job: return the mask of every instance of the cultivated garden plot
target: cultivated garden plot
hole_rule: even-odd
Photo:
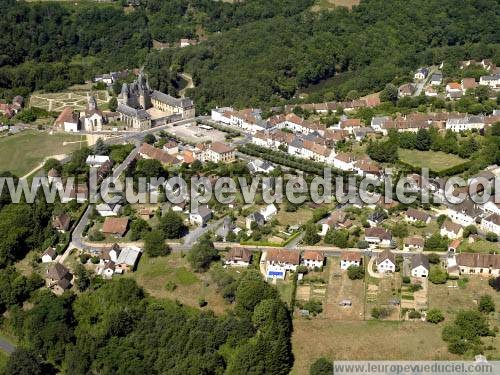
[[[324,316],[329,319],[334,320],[364,320],[364,280],[351,280],[348,278],[347,271],[340,269],[340,263],[339,258],[332,258],[332,264],[330,271]]]
[[[110,96],[107,91],[103,90],[97,91],[71,91],[55,93],[34,93],[30,98],[30,106],[44,109],[50,111],[61,112],[67,105],[77,111],[82,111],[86,109],[89,96],[94,96],[100,109],[106,109]]]

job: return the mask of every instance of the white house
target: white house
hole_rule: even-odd
[[[481,229],[485,231],[486,232],[492,232],[498,235],[500,235],[500,215],[496,214],[492,214],[481,220]]]
[[[191,224],[196,224],[200,226],[205,226],[208,221],[212,216],[212,212],[207,205],[202,205],[204,206],[200,206],[195,210],[191,211],[189,215],[189,220]]]
[[[43,254],[41,258],[43,264],[44,263],[49,263],[55,260],[57,254],[56,253],[54,248],[50,247],[48,247]]]
[[[80,123],[79,118],[79,113],[75,112],[71,107],[65,107],[54,123],[55,127],[66,132],[78,132]]]
[[[273,249],[267,251],[266,258],[266,277],[273,278],[284,279],[287,271],[295,271],[300,263],[300,256],[299,252],[279,249]]]
[[[90,166],[91,167],[99,167],[106,163],[107,162],[111,161],[110,160],[109,156],[101,155],[89,155],[86,160],[86,164]]]
[[[462,237],[463,233],[463,228],[458,224],[454,223],[450,220],[446,220],[443,224],[440,230],[440,235],[448,237],[450,239],[456,239]]]
[[[362,256],[361,254],[356,252],[345,251],[341,253],[340,264],[341,271],[342,270],[346,270],[351,266],[361,266],[362,262]]]
[[[411,275],[414,277],[422,278],[426,278],[428,276],[429,272],[429,260],[427,256],[423,254],[416,254],[412,257],[411,266]]]
[[[478,130],[483,129],[485,125],[484,121],[484,117],[480,116],[467,116],[460,118],[451,118],[446,121],[445,129],[457,132],[471,130]]]
[[[270,204],[260,210],[260,213],[266,222],[270,220],[272,217],[276,215],[278,211],[277,210],[276,206],[274,204]]]
[[[419,68],[415,74],[414,75],[414,79],[417,80],[422,80],[426,78],[428,76],[429,70],[428,68],[422,67],[424,68]]]
[[[274,167],[269,161],[265,160],[264,161],[260,159],[255,159],[251,161],[246,165],[251,173],[263,173],[267,174],[271,172],[275,169]]]
[[[476,223],[476,219],[480,217],[482,213],[482,211],[479,206],[471,200],[466,200],[459,204],[454,205],[450,205],[447,210],[447,214],[452,221],[462,226],[475,225]]]
[[[211,111],[211,117],[212,121],[223,123],[229,125],[231,122],[231,118],[229,114],[235,110],[231,107],[223,107],[219,108],[213,109]]]
[[[325,258],[324,253],[317,251],[305,251],[302,256],[301,264],[311,269],[318,268],[322,268],[324,264]]]
[[[493,89],[499,89],[500,87],[500,73],[495,73],[497,74],[485,76],[481,76],[479,84],[481,85],[488,86]]]
[[[354,155],[347,153],[338,153],[333,159],[333,166],[338,169],[345,171],[353,171],[356,161],[356,159]]]
[[[395,254],[388,250],[385,250],[379,254],[378,255],[376,260],[377,272],[382,273],[391,273],[395,272],[396,268],[396,265]]]

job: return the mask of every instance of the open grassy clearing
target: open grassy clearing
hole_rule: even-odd
[[[133,278],[152,296],[158,298],[166,298],[179,301],[187,306],[198,307],[198,302],[201,297],[208,302],[206,309],[212,310],[219,315],[231,308],[215,290],[215,286],[211,284],[210,276],[206,273],[202,274],[197,274],[192,271],[185,257],[177,253],[164,257],[150,258],[144,253],[140,260],[136,271],[127,273],[125,277]],[[175,289],[170,291],[167,287],[167,283],[175,284]]]
[[[448,353],[445,343],[441,339],[441,331],[442,325],[436,325],[419,322],[357,321],[336,321],[318,318],[308,320],[303,318],[296,318],[294,322],[294,330],[292,338],[292,348],[295,358],[292,374],[299,375],[309,374],[309,367],[317,358],[323,357],[334,360],[435,360],[457,359],[453,355]]]
[[[481,295],[487,294],[492,297],[496,307],[497,312],[489,316],[489,323],[492,328],[496,327],[500,328],[499,315],[498,310],[500,310],[500,293],[495,292],[488,284],[488,279],[485,277],[467,275],[469,276],[463,276],[457,281],[449,281],[445,284],[440,285],[436,285],[429,282],[428,293],[428,298],[429,308],[437,308],[441,310],[445,317],[445,322],[451,321],[459,310],[473,309],[477,309],[477,302]],[[486,347],[490,346],[495,350],[487,350],[485,354],[490,357],[500,359],[500,337],[497,333],[497,337],[491,337],[481,338]]]
[[[51,134],[45,132],[31,131],[26,131],[10,136],[0,138],[0,171],[9,171],[20,177],[24,175],[41,163],[45,157],[56,155],[67,154],[87,144],[84,136],[59,133]]]
[[[346,7],[350,9],[354,5],[359,5],[360,1],[361,0],[317,0],[315,5],[312,8],[313,11],[317,11],[328,10],[335,8],[337,6],[341,6]]]
[[[399,149],[398,152],[400,160],[417,168],[426,167],[433,171],[438,172],[455,166],[463,163],[468,160],[464,159],[452,154],[448,154],[440,151],[421,151],[415,150]]]

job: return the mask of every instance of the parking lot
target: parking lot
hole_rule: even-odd
[[[194,123],[185,124],[173,127],[166,130],[173,135],[183,140],[191,143],[195,143],[211,141],[212,142],[219,141],[224,142],[226,133],[216,129],[205,129]]]

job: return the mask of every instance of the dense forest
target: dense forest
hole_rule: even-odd
[[[257,271],[246,271],[234,284],[235,305],[233,313],[223,316],[216,316],[209,311],[189,309],[173,302],[151,299],[132,279],[120,279],[104,283],[94,280],[88,286],[88,290],[77,296],[71,293],[58,297],[47,290],[32,291],[33,281],[25,280],[27,294],[31,291],[33,307],[28,310],[22,310],[14,304],[11,308],[8,323],[23,344],[11,355],[6,370],[6,374],[50,374],[61,368],[67,373],[78,374],[98,373],[103,374],[221,374],[225,372],[233,374],[288,374],[293,363],[290,345],[291,321],[289,312],[274,288],[263,281]],[[9,278],[21,277],[11,270]],[[4,277],[0,274],[0,282],[4,282]],[[19,298],[13,302],[21,303]]]
[[[466,58],[492,58],[500,64],[499,34],[496,27],[500,22],[499,2],[495,0],[472,1],[468,0],[365,0],[351,11],[342,7],[322,12],[310,12],[311,0],[251,0],[235,3],[207,0],[143,0],[131,11],[125,12],[119,4],[82,3],[77,7],[66,4],[42,3],[34,4],[5,0],[0,26],[0,96],[9,97],[18,93],[24,94],[40,89],[55,91],[88,78],[93,74],[117,69],[138,67],[145,63],[154,87],[173,93],[173,76],[181,70],[193,74],[196,86],[189,94],[194,97],[201,113],[216,105],[257,106],[275,105],[294,100],[299,90],[335,77],[335,83],[319,89],[311,98],[333,100],[360,95],[383,88],[388,82],[399,83],[408,77],[409,72],[422,64],[439,63],[444,60],[455,61]],[[161,51],[152,50],[153,40],[166,43],[177,42],[181,37],[203,40],[199,45],[186,48],[168,48]]]

